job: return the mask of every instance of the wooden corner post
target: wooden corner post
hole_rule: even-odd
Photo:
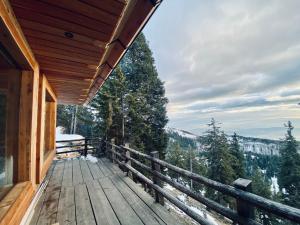
[[[236,200],[237,210],[238,215],[247,219],[253,219],[254,217],[254,210],[253,206],[249,205],[249,204],[242,200],[237,198]],[[233,186],[237,188],[238,189],[249,192],[252,192],[252,181],[247,179],[239,178],[233,182]]]
[[[156,202],[162,204],[160,205],[164,205],[164,199],[162,195],[157,191],[155,191],[155,200]],[[151,162],[151,166],[153,171],[155,171],[159,173],[161,173],[161,166],[158,164],[152,161]],[[161,180],[159,179],[154,175],[152,175],[152,179],[153,183],[161,187],[163,186],[163,184]],[[159,153],[158,151],[154,151],[149,154],[154,158],[159,158]]]
[[[133,175],[131,171],[129,170],[127,170],[127,176],[132,179],[133,179]],[[127,158],[125,158],[125,163],[129,166],[131,166],[131,160]],[[126,157],[130,157],[130,151],[126,149],[125,149],[125,153]],[[125,143],[125,148],[130,148],[129,147],[129,143]]]
[[[111,148],[112,152],[111,150],[111,155],[112,157],[111,158],[113,163],[116,163],[116,157],[115,150],[116,152],[115,143],[115,139],[113,139],[115,138],[111,139],[111,145],[112,143]]]

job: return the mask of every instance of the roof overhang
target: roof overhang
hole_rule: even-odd
[[[75,0],[43,0],[39,1],[31,0],[9,0],[14,14],[27,41],[30,49],[39,65],[41,72],[45,74],[50,84],[54,90],[60,103],[69,104],[81,104],[88,103],[93,97],[118,63],[130,45],[146,23],[160,3],[162,1],[148,0],[83,0],[79,1]]]

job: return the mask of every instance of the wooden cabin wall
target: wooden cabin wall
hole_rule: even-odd
[[[1,35],[0,41],[18,64],[19,77],[15,77],[19,80],[19,85],[12,85],[10,91],[19,94],[14,100],[18,103],[17,107],[8,109],[9,112],[17,110],[16,118],[11,118],[19,129],[17,131],[12,129],[8,131],[9,135],[8,140],[11,146],[14,146],[14,154],[17,158],[14,170],[14,177],[14,186],[0,202],[0,225],[18,225],[28,208],[40,182],[41,182],[54,156],[55,150],[53,149],[46,159],[41,159],[40,157],[43,150],[40,144],[44,138],[41,120],[42,116],[43,100],[46,97],[40,98],[46,89],[51,95],[54,100],[51,109],[51,118],[52,125],[50,134],[52,146],[54,146],[55,136],[56,97],[45,76],[40,74],[39,66],[27,42],[13,13],[13,11],[7,0],[0,0],[0,31],[6,35]]]

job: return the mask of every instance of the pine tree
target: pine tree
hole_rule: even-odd
[[[97,125],[96,129],[100,136],[105,136],[110,141],[113,137],[117,144],[123,144],[122,126],[124,113],[125,91],[125,77],[122,72],[120,67],[117,67],[115,71],[111,75],[100,90],[93,100],[91,105],[97,112],[96,116],[97,118]]]
[[[235,174],[231,165],[232,157],[230,154],[228,141],[223,131],[220,130],[220,127],[218,127],[216,122],[213,118],[209,124],[209,129],[206,133],[205,140],[205,150],[207,151],[208,169],[208,177],[216,181],[226,184],[231,184],[234,180]],[[228,197],[222,194],[211,189],[207,189],[206,195],[210,198],[220,203],[225,205],[231,202]]]
[[[255,168],[254,173],[252,177],[252,190],[254,194],[270,199],[271,195],[270,184],[267,179],[266,179],[262,173],[259,168]],[[271,221],[272,218],[270,214],[264,212],[259,210],[256,210],[256,216],[260,221],[263,225],[270,225],[272,224]]]
[[[164,158],[168,140],[164,128],[168,121],[166,114],[166,105],[168,101],[165,95],[164,85],[158,77],[151,51],[143,34],[140,34],[129,49],[121,62],[121,66],[126,78],[126,88],[128,95],[128,119],[127,124],[129,141],[132,146],[148,154],[154,150],[159,152],[161,158]]]
[[[289,120],[285,126],[287,129],[287,133],[285,137],[284,144],[280,152],[281,160],[278,181],[280,188],[284,190],[283,193],[284,200],[282,201],[286,204],[296,207],[300,208],[300,156],[297,150],[297,143],[295,139],[292,134],[293,126]]]
[[[181,149],[179,144],[177,143],[172,143],[171,146],[170,150],[166,155],[166,161],[173,165],[178,167],[181,168],[185,168],[185,162],[184,151]],[[178,181],[179,175],[178,173],[171,170],[169,170],[168,173],[169,176],[177,181]]]
[[[184,169],[188,170],[192,172],[198,174],[202,176],[206,176],[207,171],[206,167],[204,163],[205,159],[201,158],[196,152],[195,149],[190,146],[189,149],[184,151],[184,156],[185,162]],[[192,182],[192,186],[191,184],[191,180],[187,178],[186,181],[190,186],[193,190],[198,191],[202,190],[204,186],[197,182]],[[191,170],[192,167],[192,171]]]
[[[240,149],[240,148],[237,135],[235,132],[233,136],[232,135],[232,140],[230,144],[230,152],[232,156],[232,167],[236,175],[236,178],[245,178],[245,167],[244,165],[245,161],[243,153]]]

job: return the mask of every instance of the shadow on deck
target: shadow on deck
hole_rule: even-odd
[[[106,225],[111,224],[138,225],[149,224],[153,225],[160,224],[179,224],[178,220],[171,215],[166,208],[154,202],[153,198],[129,178],[115,165],[111,163],[105,158],[98,159],[98,163],[78,158],[69,160],[58,160],[54,161],[46,177],[46,181],[50,181],[34,209],[34,213],[29,225],[56,224],[63,225],[67,224],[90,225]]]

